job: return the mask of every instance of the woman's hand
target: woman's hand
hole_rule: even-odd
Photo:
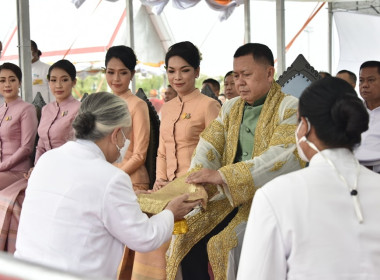
[[[153,192],[154,192],[160,189],[169,183],[169,181],[162,179],[157,179],[154,184],[153,188]]]
[[[33,170],[33,166],[32,168],[30,168],[28,172],[24,174],[24,177],[27,181],[29,179],[31,174]]]
[[[190,174],[186,179],[186,183],[193,184],[209,184],[220,185],[224,183],[222,178],[220,174],[217,170],[207,169],[201,169],[201,170]]]
[[[170,210],[173,214],[174,216],[174,220],[177,221],[183,219],[185,215],[189,213],[193,208],[201,204],[201,200],[197,200],[192,202],[188,202],[187,200],[190,196],[188,194],[184,194],[175,198],[169,202],[165,209],[166,209]]]

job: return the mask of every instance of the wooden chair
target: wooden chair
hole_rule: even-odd
[[[149,143],[145,165],[149,175],[150,184],[149,186],[152,190],[156,177],[156,161],[157,153],[159,142],[159,135],[160,121],[157,113],[154,107],[145,94],[143,90],[139,88],[136,95],[147,103],[149,112],[150,124],[150,136]]]
[[[309,64],[302,54],[299,54],[297,58],[294,61],[280,77],[277,81],[282,87],[282,91],[287,94],[289,94],[299,98],[305,88],[313,82],[317,80],[321,79],[321,77],[317,71]]]

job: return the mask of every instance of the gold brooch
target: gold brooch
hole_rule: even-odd
[[[182,119],[190,119],[191,118],[191,114],[189,113],[183,113],[181,116]]]
[[[62,117],[67,115],[68,113],[68,111],[64,111],[63,113],[62,111]]]
[[[12,120],[12,116],[7,116],[5,120],[8,121]]]

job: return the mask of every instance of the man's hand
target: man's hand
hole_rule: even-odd
[[[220,174],[217,170],[207,169],[200,169],[202,170],[193,173],[188,176],[186,180],[186,183],[193,184],[210,184],[219,185],[224,183],[222,178]]]
[[[169,202],[165,209],[171,210],[174,216],[174,220],[177,221],[183,219],[185,215],[189,213],[192,209],[201,203],[201,200],[197,200],[193,202],[186,202],[189,197],[188,193],[175,198]]]

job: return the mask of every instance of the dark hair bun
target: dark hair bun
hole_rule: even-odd
[[[75,134],[77,138],[83,139],[87,139],[88,137],[92,132],[95,128],[96,121],[96,117],[90,112],[84,112],[78,114],[73,123],[73,127],[75,130]]]
[[[315,129],[318,138],[327,146],[331,148],[338,148],[343,147],[353,149],[361,140],[361,133],[367,130],[369,118],[367,111],[363,103],[358,97],[354,89],[348,83],[341,79],[332,77],[327,77],[314,82],[304,90],[299,100],[299,112],[300,116],[307,117]]]
[[[361,101],[357,98],[350,96],[345,96],[344,98],[340,99],[333,105],[331,109],[331,113],[332,121],[336,129],[341,132],[342,141],[352,146],[361,142],[361,133],[368,129],[368,122],[369,118],[367,112],[363,109],[363,105]]]

